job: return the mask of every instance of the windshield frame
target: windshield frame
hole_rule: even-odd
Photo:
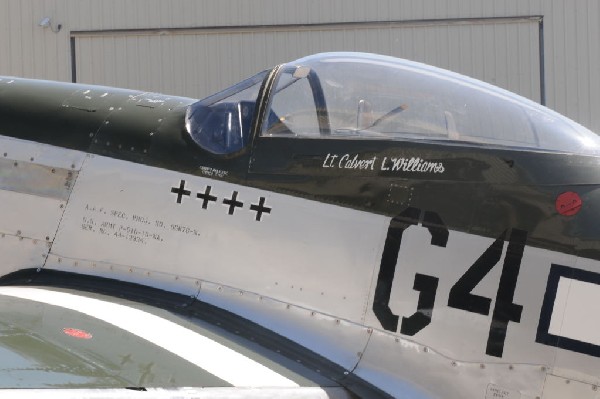
[[[272,75],[273,70],[266,69],[238,83],[219,92],[209,96],[192,104],[187,107],[185,117],[185,130],[188,138],[197,146],[205,152],[216,158],[223,159],[236,158],[249,151],[248,149],[252,147],[254,139],[256,122],[259,117],[259,106],[263,100],[265,84]],[[194,133],[193,125],[195,113],[205,108],[209,108],[254,86],[260,83],[257,98],[254,101],[254,108],[248,128],[247,142],[238,149],[233,151],[220,153],[212,150],[200,141]],[[238,104],[242,103],[239,100]]]

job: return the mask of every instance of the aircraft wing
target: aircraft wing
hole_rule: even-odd
[[[348,398],[353,397],[341,384],[350,384],[370,398],[383,395],[377,389],[344,373],[343,369],[320,356],[256,324],[208,304],[193,301],[188,297],[138,285],[55,272],[36,277],[23,271],[4,277],[0,289],[0,386],[11,389],[2,392],[12,397],[32,397],[39,393],[46,397],[148,397],[215,398],[226,397],[263,398],[270,397],[313,398]]]

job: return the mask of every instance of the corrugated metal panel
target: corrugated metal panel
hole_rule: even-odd
[[[549,106],[600,133],[600,98],[598,94],[600,90],[600,29],[600,7],[598,1],[582,1],[570,3],[554,0],[548,4],[548,13],[544,26],[545,31],[547,68],[546,75],[548,90],[548,102]]]
[[[10,17],[10,13],[7,6],[3,4],[3,8],[0,11],[0,71],[12,71],[10,63],[10,58],[9,54],[10,50],[10,45],[12,41],[10,38],[10,27],[9,23]]]
[[[589,75],[582,78],[584,82],[589,84],[589,95],[588,104],[590,111],[589,119],[577,118],[585,125],[594,128],[596,132],[600,134],[600,2],[597,1],[587,2],[588,7],[587,20],[588,38],[589,36]]]
[[[119,32],[112,34],[86,33],[76,37],[77,81],[149,90],[201,98],[226,87],[260,70],[316,52],[340,50],[374,52],[411,59],[453,70],[488,81],[538,101],[540,101],[538,31],[538,21],[534,19],[510,20],[490,20],[481,21],[447,21],[413,24],[396,23],[391,25],[375,24],[320,27],[281,27],[275,30],[261,28],[237,31],[205,31],[201,30],[171,31],[167,34],[153,31]],[[511,56],[516,49],[521,57]]]
[[[509,0],[503,1],[479,0],[323,0],[316,2],[309,0],[286,1],[274,0],[239,1],[235,0],[40,0],[0,0],[0,74],[63,80],[71,80],[70,32],[86,30],[173,28],[181,27],[240,26],[331,23],[336,22],[500,17],[530,15],[544,16],[545,72],[548,105],[600,133],[600,79],[598,72],[600,61],[600,5],[598,0]],[[472,31],[448,32],[447,49],[436,44],[434,53],[426,47],[409,48],[411,32],[398,39],[404,54],[412,54],[419,60],[447,60],[450,68],[490,81],[500,83],[510,88],[517,86],[524,92],[534,92],[538,82],[529,79],[526,70],[537,45],[532,37],[528,40],[525,26],[506,32],[506,38],[477,26]],[[294,57],[313,48],[327,50],[344,43],[346,49],[386,52],[384,43],[368,41],[375,34],[370,31],[346,32],[343,40],[336,37],[336,43],[310,43],[305,35],[299,42],[290,42],[290,32],[283,33],[283,38],[264,38],[255,33],[248,33],[253,50],[245,49],[266,61],[280,61]],[[132,49],[133,43],[114,45],[119,54],[112,57],[118,60],[133,51],[144,53],[147,43],[140,41],[141,49]],[[36,25],[45,16],[52,17],[54,23],[63,23],[63,29],[57,35]],[[143,77],[159,64],[148,66],[136,77],[131,66],[129,74],[136,86],[145,85]],[[504,55],[513,69],[512,58],[521,58],[517,75],[503,70]],[[288,53],[276,59],[283,52],[281,44],[297,46],[294,54]],[[429,32],[421,43],[430,44],[438,33]],[[162,50],[177,55],[184,47]],[[209,73],[219,72],[225,68],[209,66]],[[99,65],[78,66],[98,70]],[[180,91],[180,82],[169,92]],[[208,42],[202,46],[216,47]],[[500,46],[492,51],[490,46]],[[232,38],[232,45],[239,40]]]

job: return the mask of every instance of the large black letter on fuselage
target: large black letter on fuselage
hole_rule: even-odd
[[[446,246],[449,233],[442,220],[436,213],[427,211],[423,212],[418,208],[409,207],[391,220],[389,226],[380,266],[374,298],[373,311],[384,329],[397,333],[399,317],[391,311],[389,304],[402,238],[403,232],[411,226],[418,224],[422,217],[422,225],[428,229],[432,237],[431,244],[442,247]],[[438,278],[420,274],[416,274],[413,288],[420,292],[416,312],[409,317],[403,317],[401,331],[405,335],[414,335],[430,323],[438,284]]]
[[[486,354],[497,357],[502,357],[507,330],[509,321],[520,323],[523,306],[513,303],[514,295],[528,233],[521,230],[513,229],[509,237],[509,241],[496,298],[486,350]],[[448,303],[449,307],[489,316],[492,299],[473,294],[471,293],[501,259],[508,230],[500,235],[473,264],[454,285],[450,291]]]

